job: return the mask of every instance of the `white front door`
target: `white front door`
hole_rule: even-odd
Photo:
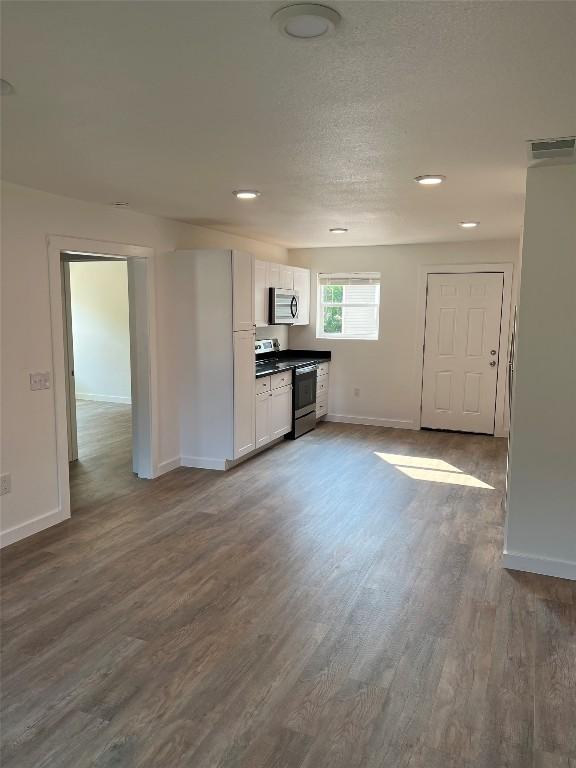
[[[494,429],[503,287],[503,273],[429,274],[427,292],[421,427],[493,434]]]

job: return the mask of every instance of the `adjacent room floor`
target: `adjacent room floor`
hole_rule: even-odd
[[[116,448],[103,444],[72,471],[72,490],[76,512],[71,520],[8,548],[4,555],[4,768],[165,768],[533,768],[575,768],[576,752],[576,583],[504,571],[501,566],[506,441],[479,436],[325,424],[296,442],[285,442],[227,473],[180,469],[153,481],[139,481],[125,471],[130,433],[118,425]]]

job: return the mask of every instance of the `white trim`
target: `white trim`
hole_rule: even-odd
[[[131,404],[133,399],[129,396],[121,396],[104,394],[82,393],[76,392],[76,400],[82,400],[113,403]]]
[[[178,468],[182,466],[180,455],[171,459],[161,462],[158,466],[158,475],[164,474]]]
[[[0,533],[0,548],[5,547],[64,521],[71,516],[61,509],[57,509],[31,519],[21,524],[5,530]]]
[[[205,457],[183,456],[181,458],[181,466],[191,468],[195,468],[215,470],[227,470],[227,463],[226,459],[220,459]]]
[[[514,264],[509,261],[499,263],[449,264],[428,264],[419,266],[416,336],[415,342],[416,358],[413,386],[414,416],[415,429],[421,429],[421,412],[424,338],[425,331],[426,301],[428,275],[437,273],[456,274],[491,272],[502,273],[504,278],[500,332],[500,347],[495,412],[495,437],[506,437],[509,431],[509,418],[506,395],[507,391],[508,357],[511,332],[511,319],[512,287],[514,271]]]
[[[503,567],[508,569],[522,571],[571,580],[576,580],[576,562],[565,561],[549,558],[538,557],[514,552],[509,552],[505,551],[503,555]]]
[[[376,426],[393,428],[408,429],[414,430],[419,428],[413,420],[404,420],[370,417],[361,417],[328,413],[323,417],[325,421],[340,423],[347,423],[371,426]]]
[[[47,245],[50,297],[53,388],[59,506],[63,519],[70,517],[70,490],[69,486],[67,418],[63,320],[62,305],[61,252],[80,252],[121,257],[128,259],[129,290],[131,280],[138,290],[134,292],[136,308],[142,315],[137,342],[142,351],[142,365],[137,366],[136,376],[132,375],[132,385],[139,384],[138,389],[143,393],[141,398],[133,398],[133,412],[138,418],[132,420],[144,427],[144,433],[138,442],[143,446],[142,455],[138,455],[140,477],[154,478],[158,471],[158,453],[159,439],[157,419],[158,399],[157,391],[154,286],[154,249],[147,247],[98,241],[82,238],[48,235]]]

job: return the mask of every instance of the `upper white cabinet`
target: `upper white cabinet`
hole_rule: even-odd
[[[310,312],[310,271],[303,268],[293,268],[293,285],[294,291],[298,293],[299,301],[298,319],[296,320],[295,325],[308,325]]]
[[[255,313],[254,296],[255,283],[254,276],[254,258],[251,254],[239,251],[232,251],[232,275],[233,331],[251,331],[255,326],[254,311]]]
[[[258,260],[254,261],[254,324],[258,327],[268,326],[269,322],[269,287],[292,291],[297,291],[299,296],[299,317],[296,325],[309,325],[310,297],[310,273],[307,269],[279,264],[274,262],[268,262]]]
[[[256,260],[254,264],[254,322],[257,327],[263,327],[268,325],[269,313],[269,263],[261,260]]]
[[[234,375],[234,385],[233,389],[234,405],[234,458],[239,458],[255,449],[255,379],[254,356],[255,332],[252,328],[250,331],[241,331],[233,333]]]
[[[278,287],[285,290],[290,290],[290,291],[294,289],[293,277],[294,273],[294,268],[282,265],[280,267],[280,284],[273,287]]]
[[[268,268],[268,287],[272,287],[279,288],[283,287],[281,284],[281,278],[280,273],[281,265],[277,263],[271,262],[267,262]]]

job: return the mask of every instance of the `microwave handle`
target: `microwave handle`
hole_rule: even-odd
[[[298,313],[298,301],[296,296],[293,296],[291,300],[290,307],[292,318],[296,318]]]

